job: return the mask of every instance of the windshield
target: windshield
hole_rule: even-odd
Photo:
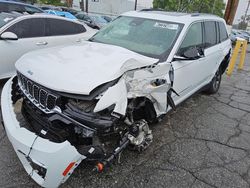
[[[120,17],[115,20],[91,38],[90,41],[98,42],[120,46],[130,50],[150,57],[159,58],[164,54],[170,51],[173,44],[177,38],[181,30],[183,25],[175,23],[156,20],[147,19],[143,18],[127,17],[123,16],[125,17]]]
[[[0,29],[2,27],[11,21],[15,19],[15,17],[10,15],[6,13],[5,15],[5,13],[1,13],[0,16]]]

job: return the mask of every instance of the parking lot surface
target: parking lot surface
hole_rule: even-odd
[[[108,168],[101,174],[93,172],[90,165],[82,163],[66,183],[61,186],[65,188],[68,187],[190,187],[194,188],[203,187],[207,188],[212,187],[228,187],[241,188],[250,187],[250,53],[247,52],[246,63],[243,71],[235,71],[230,79],[224,75],[219,92],[215,95],[211,95],[197,94],[186,101],[176,109],[177,111],[169,113],[161,123],[152,126],[154,140],[151,146],[145,151],[139,154],[136,152],[127,150],[122,153],[121,164],[115,164]],[[38,187],[26,173],[7,138],[2,126],[0,126],[0,187]],[[5,82],[1,82],[1,88]]]

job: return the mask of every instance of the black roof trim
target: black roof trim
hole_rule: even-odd
[[[210,16],[219,17],[219,16],[211,14],[206,13],[194,12],[186,13],[188,12],[181,12],[171,11],[167,11],[163,9],[157,8],[151,8],[147,9],[143,9],[139,11],[142,12],[149,12],[161,14],[172,16],[186,16],[188,15],[192,17],[203,16]]]

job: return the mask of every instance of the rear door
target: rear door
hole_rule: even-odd
[[[214,76],[217,69],[218,69],[219,65],[222,61],[223,57],[222,52],[223,49],[221,48],[224,47],[220,45],[220,41],[219,32],[216,21],[206,21],[204,22],[205,38],[205,48],[204,52],[206,59],[205,57],[205,61],[203,65],[206,70],[205,75],[205,82],[208,83],[211,81]]]
[[[32,19],[28,19],[22,20],[14,24],[8,28],[4,31],[2,32],[11,32],[15,33],[18,37],[18,40],[12,41],[14,40],[0,40],[0,44],[1,48],[0,53],[1,61],[0,78],[4,77],[8,77],[14,74],[15,70],[14,65],[17,60],[24,54],[33,50],[39,49],[44,47],[44,45],[41,45],[41,40],[45,35],[45,23],[44,19],[38,18],[30,18]]]
[[[218,30],[219,30],[219,34],[220,38],[219,37],[220,42],[219,47],[221,50],[222,55],[221,59],[227,56],[228,55],[229,55],[231,48],[231,40],[229,38],[228,31],[227,33],[226,25],[225,23],[221,21],[222,22],[217,22]],[[222,67],[225,69],[226,69],[226,67]]]

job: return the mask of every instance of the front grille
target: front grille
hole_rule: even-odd
[[[44,107],[46,106],[47,96],[47,92],[45,90],[41,89],[40,90],[40,95],[39,100],[41,105]]]
[[[20,87],[24,94],[40,107],[43,109],[51,110],[55,108],[57,103],[58,98],[59,97],[47,89],[43,87],[38,84],[27,78],[23,75],[19,73],[17,73],[18,78]]]
[[[37,103],[39,100],[39,87],[36,85],[33,86],[33,91],[34,97]]]
[[[69,134],[68,129],[69,131],[70,127],[72,132],[74,128],[72,125],[67,125],[58,119],[57,120],[59,121],[50,121],[50,119],[51,115],[41,113],[39,109],[33,107],[32,102],[27,99],[24,99],[21,112],[23,116],[26,121],[25,122],[22,126],[30,131],[35,133],[41,137],[47,139],[48,139],[53,142],[60,143],[65,141],[68,137],[71,132]],[[43,135],[42,130],[46,132],[47,133]]]

